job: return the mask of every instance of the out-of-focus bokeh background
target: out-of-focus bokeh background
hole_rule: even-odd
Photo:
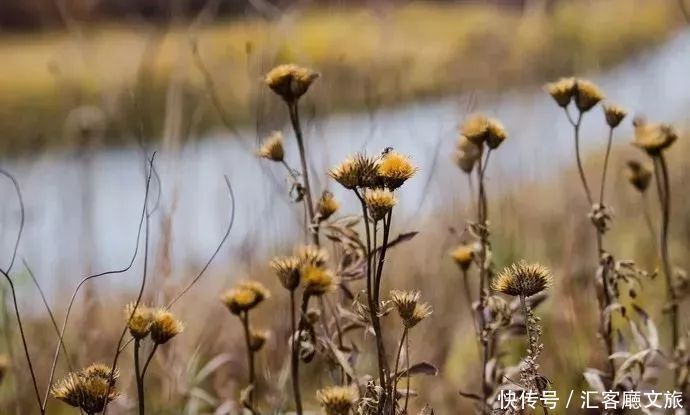
[[[521,257],[542,262],[553,268],[557,284],[539,313],[544,319],[543,371],[561,391],[584,388],[582,370],[602,364],[604,353],[596,336],[597,308],[592,286],[595,247],[585,198],[574,173],[572,129],[540,85],[561,76],[576,75],[593,79],[613,102],[650,119],[673,123],[682,131],[690,108],[690,31],[682,3],[675,0],[317,1],[283,0],[1,0],[0,5],[0,165],[19,179],[25,201],[26,221],[19,255],[31,266],[59,322],[76,283],[88,273],[124,267],[132,256],[144,192],[145,151],[157,150],[159,208],[152,219],[150,280],[145,293],[146,303],[163,303],[198,272],[216,247],[229,220],[230,206],[223,176],[227,174],[235,192],[236,221],[229,240],[203,279],[176,307],[187,328],[183,336],[155,359],[149,381],[156,392],[151,413],[211,413],[226,402],[236,401],[245,378],[240,326],[218,301],[220,290],[249,275],[275,287],[274,297],[257,318],[275,331],[259,362],[266,384],[275,383],[286,353],[284,299],[265,262],[301,240],[302,212],[290,199],[282,170],[254,156],[260,140],[273,130],[284,131],[289,160],[298,161],[284,106],[262,83],[263,75],[278,63],[296,62],[322,74],[301,103],[307,145],[316,189],[331,189],[343,205],[340,214],[357,212],[353,199],[326,176],[327,169],[352,152],[363,150],[375,154],[388,146],[411,156],[421,171],[402,191],[394,231],[420,230],[420,236],[392,253],[385,278],[389,288],[419,288],[436,311],[412,339],[413,355],[436,363],[441,375],[414,383],[420,395],[413,405],[429,403],[440,413],[465,413],[470,407],[457,390],[475,390],[479,362],[460,288],[460,276],[447,253],[458,241],[449,228],[461,229],[471,217],[467,180],[451,160],[459,123],[473,110],[502,119],[511,137],[492,158],[488,181],[495,264],[500,268]],[[121,306],[135,296],[143,265],[140,257],[129,272],[97,280],[81,293],[65,338],[73,360],[80,365],[110,358],[124,319]],[[643,202],[656,214],[654,200],[644,201],[628,185],[622,170],[627,158],[644,158],[630,146],[632,127],[628,119],[615,135],[609,189],[617,220],[606,241],[619,258],[633,258],[650,272],[659,266],[653,242],[645,229]],[[0,389],[0,413],[35,413],[7,287],[3,283],[0,353],[11,361]],[[55,338],[39,296],[25,269],[18,263],[13,274],[41,384],[45,385]],[[671,250],[675,265],[689,267],[690,212],[686,194],[688,145],[682,138],[669,155],[674,193]],[[0,183],[0,262],[9,261],[19,223],[19,211],[9,181]],[[586,116],[582,134],[586,165],[599,172],[607,130],[599,108]],[[134,385],[123,375],[123,394],[113,406],[113,413],[127,413],[134,406]],[[312,403],[314,388],[329,382],[324,372],[312,367],[305,396]],[[644,285],[650,308],[664,291],[659,278]],[[197,375],[201,367],[218,355],[225,363],[203,379]],[[52,401],[50,414],[70,413],[64,405]]]

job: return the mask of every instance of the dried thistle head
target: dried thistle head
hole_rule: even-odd
[[[647,123],[645,119],[641,117],[635,117],[633,123],[635,132],[635,136],[633,144],[645,151],[651,156],[659,155],[662,151],[668,148],[678,139],[678,135],[672,126],[665,124],[653,124]]]
[[[450,254],[452,258],[455,262],[461,269],[465,271],[469,269],[473,262],[475,257],[475,251],[472,245],[463,244],[456,247]]]
[[[300,281],[300,260],[294,256],[288,256],[284,257],[276,257],[271,260],[269,266],[279,279],[283,287],[291,291],[296,289],[299,285]]]
[[[330,270],[320,266],[308,265],[301,268],[301,278],[304,289],[307,295],[319,296],[332,291],[336,288],[336,279]]]
[[[260,148],[257,153],[258,156],[265,159],[277,162],[282,162],[284,159],[285,153],[283,145],[283,134],[279,131],[273,131],[269,136],[265,138]]]
[[[338,202],[330,191],[324,190],[320,198],[317,203],[316,208],[318,215],[319,221],[327,220],[331,216],[338,210],[340,206]]]
[[[560,107],[566,108],[571,101],[575,93],[575,79],[571,77],[566,78],[562,78],[554,82],[546,84],[544,88],[547,91]]]
[[[389,151],[383,154],[378,163],[377,168],[378,175],[384,186],[392,190],[399,188],[403,183],[414,175],[419,170],[411,162],[409,157],[395,151]]]
[[[366,189],[364,193],[364,199],[370,215],[373,220],[376,221],[383,219],[386,214],[397,204],[398,200],[390,190],[378,188],[376,189]]]
[[[648,187],[651,181],[652,177],[652,170],[647,166],[635,160],[629,160],[627,163],[627,172],[628,180],[639,192],[644,193]]]
[[[404,291],[394,290],[390,292],[392,302],[398,314],[403,322],[411,320],[413,316],[420,297],[419,291]]]
[[[284,99],[288,103],[293,103],[298,100],[301,96],[305,94],[311,85],[319,76],[319,74],[308,69],[294,64],[284,64],[276,67],[269,71],[265,78],[265,82],[273,91]]]
[[[552,282],[552,277],[549,269],[539,264],[530,264],[523,260],[506,268],[496,276],[492,283],[492,289],[505,294],[513,296],[523,296],[528,297],[538,293],[549,287]]]
[[[221,300],[233,314],[238,315],[243,312],[246,312],[252,309],[258,305],[264,300],[270,297],[270,293],[261,283],[254,281],[242,281],[234,288],[225,292],[221,297]]]
[[[257,352],[261,350],[265,344],[269,336],[269,332],[266,330],[264,330],[253,328],[250,329],[248,344],[249,342],[249,347],[252,352]]]
[[[71,406],[79,408],[88,414],[94,414],[103,410],[106,402],[110,402],[116,398],[118,394],[115,388],[115,381],[119,376],[117,369],[113,373],[108,366],[97,364],[88,367],[78,372],[68,374],[51,388],[51,393],[53,397]]]
[[[349,415],[352,408],[357,398],[357,395],[351,387],[345,386],[331,386],[318,390],[316,393],[317,398],[326,415]]]
[[[138,339],[143,339],[149,334],[153,317],[153,310],[149,307],[140,304],[135,308],[136,303],[132,302],[125,306],[125,318],[128,319],[128,329],[133,338]]]
[[[457,145],[457,150],[455,154],[455,160],[457,165],[467,174],[471,173],[474,167],[481,159],[483,151],[483,144],[476,144],[471,141],[464,135],[460,135]]]
[[[575,83],[575,96],[574,94],[575,103],[580,112],[587,112],[605,98],[604,95],[597,85],[588,80],[578,79]]]
[[[351,190],[358,188],[375,187],[378,183],[378,165],[377,160],[361,152],[347,158],[337,166],[329,170],[329,176],[346,188]]]
[[[175,318],[175,317],[172,313],[165,309],[161,308],[156,311],[153,322],[151,326],[151,338],[155,344],[164,344],[183,331],[184,327],[183,323]]]
[[[319,267],[324,266],[328,262],[329,256],[328,252],[325,249],[313,244],[306,245],[302,245],[298,246],[295,250],[295,255],[298,259],[301,266],[305,266],[310,265]]]
[[[489,118],[488,120],[486,136],[486,145],[491,149],[495,149],[499,147],[502,142],[506,140],[508,136],[506,131],[502,123],[498,120],[493,118]]]
[[[432,314],[432,308],[426,303],[416,303],[415,307],[411,316],[407,319],[403,320],[404,325],[408,330],[414,327],[420,322]]]
[[[483,144],[486,138],[489,124],[489,118],[482,114],[472,114],[464,121],[460,128],[461,135],[465,137],[474,144],[479,145]]]
[[[622,121],[627,115],[627,111],[623,108],[617,105],[611,103],[607,103],[603,105],[605,117],[607,124],[612,128],[616,128]]]

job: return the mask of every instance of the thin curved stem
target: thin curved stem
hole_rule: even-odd
[[[296,138],[300,157],[300,161],[302,172],[301,172],[304,179],[305,194],[305,198],[304,202],[306,205],[308,216],[307,228],[311,228],[314,223],[314,216],[315,216],[313,199],[312,194],[312,190],[309,178],[309,173],[303,135],[299,117],[298,102],[288,103],[289,116]],[[309,231],[312,236],[312,241],[315,245],[319,246],[319,234],[315,231]]]
[[[602,207],[604,203],[605,188],[606,186],[606,180],[608,165],[612,144],[613,134],[614,129],[612,126],[609,130],[607,145],[605,156],[601,182],[600,187],[599,203]]]
[[[140,340],[135,338],[134,345],[134,356],[135,374],[137,390],[138,406],[138,411],[139,415],[145,415],[145,395],[143,381],[143,377],[141,373],[140,354]]]
[[[251,337],[249,319],[249,312],[247,310],[242,314],[241,319],[244,333],[247,356],[248,372],[248,384],[250,389],[248,396],[249,402],[253,413],[254,409],[254,399],[255,377],[254,354],[251,345]]]
[[[575,150],[578,172],[590,206],[593,204],[593,199],[586,176],[584,170],[583,164],[581,159],[580,142],[580,129],[582,121],[583,116],[584,112],[579,112],[577,120],[574,124],[575,146]],[[570,118],[570,114],[566,111],[566,112]]]
[[[143,366],[141,373],[142,381],[146,373],[150,363],[159,345],[158,343],[155,343],[150,352]]]
[[[397,397],[397,389],[399,366],[400,359],[403,347],[406,339],[408,335],[408,329],[409,328],[405,327],[399,343],[398,350],[396,356],[394,370],[392,374],[392,381],[393,387],[392,394],[392,398],[394,402]],[[407,392],[409,393],[409,387]]]
[[[301,398],[299,376],[299,358],[298,354],[299,350],[299,340],[296,328],[295,307],[295,294],[294,290],[290,290],[290,309],[291,331],[291,372],[293,392],[294,398],[295,410],[298,415],[301,415],[303,411]]]

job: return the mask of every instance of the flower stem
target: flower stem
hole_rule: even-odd
[[[139,415],[145,415],[145,397],[144,393],[143,377],[141,373],[140,356],[140,340],[135,338],[134,345],[134,354],[135,376],[137,389],[138,405],[138,411]]]
[[[295,305],[295,294],[294,290],[290,290],[290,310],[291,332],[292,339],[291,344],[291,369],[292,385],[294,398],[295,410],[298,415],[302,415],[303,410],[302,405],[300,389],[299,372],[299,358],[298,354],[299,348],[299,339],[296,330]]]
[[[254,354],[251,348],[251,344],[249,324],[249,313],[250,312],[246,311],[242,314],[241,318],[243,326],[245,341],[247,353],[248,373],[248,384],[250,388],[251,388],[248,395],[249,402],[253,410],[254,407],[254,399],[255,375],[254,358]]]

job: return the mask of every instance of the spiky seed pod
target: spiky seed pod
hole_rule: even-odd
[[[461,135],[466,137],[468,140],[477,145],[482,145],[487,137],[489,124],[489,120],[484,114],[472,114],[464,121],[460,128]]]
[[[164,344],[183,331],[184,327],[183,323],[175,318],[175,316],[170,312],[164,309],[160,309],[155,312],[154,320],[151,326],[151,338],[155,344]]]
[[[300,261],[297,257],[291,256],[285,257],[277,257],[271,260],[269,266],[279,279],[283,287],[291,291],[296,289],[299,285],[300,281]]]
[[[575,83],[575,103],[580,112],[587,112],[605,98],[604,95],[597,85],[587,80],[579,79]]]
[[[528,297],[538,293],[549,287],[552,282],[552,277],[549,269],[539,264],[530,264],[523,260],[506,268],[494,278],[492,285],[493,290],[512,296],[523,296]]]
[[[70,373],[64,378],[57,382],[51,389],[51,393],[53,397],[71,406],[79,408],[88,414],[94,414],[102,411],[106,403],[115,399],[118,395],[114,384],[119,375],[119,371],[111,372],[109,367],[101,364],[96,364],[75,373]]]
[[[653,124],[647,123],[645,119],[641,117],[636,117],[633,122],[635,132],[634,145],[645,151],[651,156],[659,155],[662,151],[668,148],[678,139],[678,135],[672,126],[665,124]]]
[[[285,153],[283,145],[283,134],[279,131],[273,131],[269,136],[265,138],[260,148],[257,153],[258,156],[265,159],[277,162],[282,162],[284,159]]]
[[[607,124],[612,128],[616,128],[622,121],[627,115],[627,111],[623,108],[617,105],[609,103],[603,105],[605,117]]]
[[[332,272],[325,268],[318,266],[308,265],[301,268],[301,279],[306,295],[319,296],[332,291],[336,288],[336,280]]]
[[[473,246],[464,244],[456,247],[450,254],[452,258],[455,262],[461,269],[465,271],[469,269],[473,262],[475,257],[475,251]]]
[[[270,297],[269,291],[261,284],[255,281],[242,281],[234,288],[225,292],[221,297],[221,300],[233,314],[238,315],[243,312],[249,311],[258,305],[264,300]]]
[[[647,189],[651,181],[653,173],[651,169],[647,166],[637,161],[633,160],[629,160],[627,163],[627,172],[628,180],[639,192],[644,193]]]
[[[318,201],[316,206],[316,210],[318,214],[319,221],[323,221],[326,220],[334,214],[338,210],[340,205],[331,192],[327,190],[324,190],[321,197]]]
[[[408,330],[414,327],[420,322],[432,314],[432,310],[430,306],[426,303],[417,303],[411,316],[407,319],[403,320],[404,325]]]
[[[294,64],[284,64],[276,67],[269,71],[265,78],[265,82],[273,91],[284,99],[288,103],[292,103],[298,100],[301,96],[305,94],[311,85],[319,76],[319,74],[308,69]]]
[[[392,302],[398,313],[398,314],[403,322],[408,321],[413,318],[416,307],[420,297],[420,293],[417,291],[404,291],[394,290],[390,292]]]
[[[383,219],[386,214],[397,204],[398,200],[390,190],[377,188],[379,189],[366,189],[364,193],[364,199],[370,215],[373,220],[376,221]]]
[[[149,333],[151,324],[153,320],[153,310],[149,307],[139,303],[135,310],[134,306],[137,305],[133,302],[126,305],[124,312],[130,334],[136,339],[144,339]]]
[[[256,329],[251,327],[249,338],[249,347],[252,352],[257,352],[261,350],[265,344],[268,338],[269,332],[265,330]]]
[[[575,93],[575,79],[571,77],[566,78],[562,78],[554,82],[546,84],[544,88],[547,91],[560,107],[566,108],[571,101]]]
[[[489,118],[487,125],[486,139],[485,139],[487,146],[491,149],[495,149],[499,147],[502,142],[506,140],[508,136],[506,131],[501,122],[493,118]]]
[[[305,266],[310,265],[320,267],[325,266],[328,261],[329,257],[328,252],[324,249],[312,244],[307,245],[302,245],[298,246],[295,250],[295,256],[298,258],[300,266]]]
[[[357,398],[357,395],[351,387],[345,386],[331,386],[318,390],[316,393],[317,398],[326,415],[349,415],[352,408]]]
[[[399,188],[402,184],[413,176],[418,170],[410,161],[409,157],[394,151],[389,151],[381,157],[377,166],[378,175],[384,186],[392,190]]]
[[[347,158],[337,166],[329,170],[329,176],[335,180],[347,189],[374,187],[378,185],[378,165],[377,160],[361,152]]]

